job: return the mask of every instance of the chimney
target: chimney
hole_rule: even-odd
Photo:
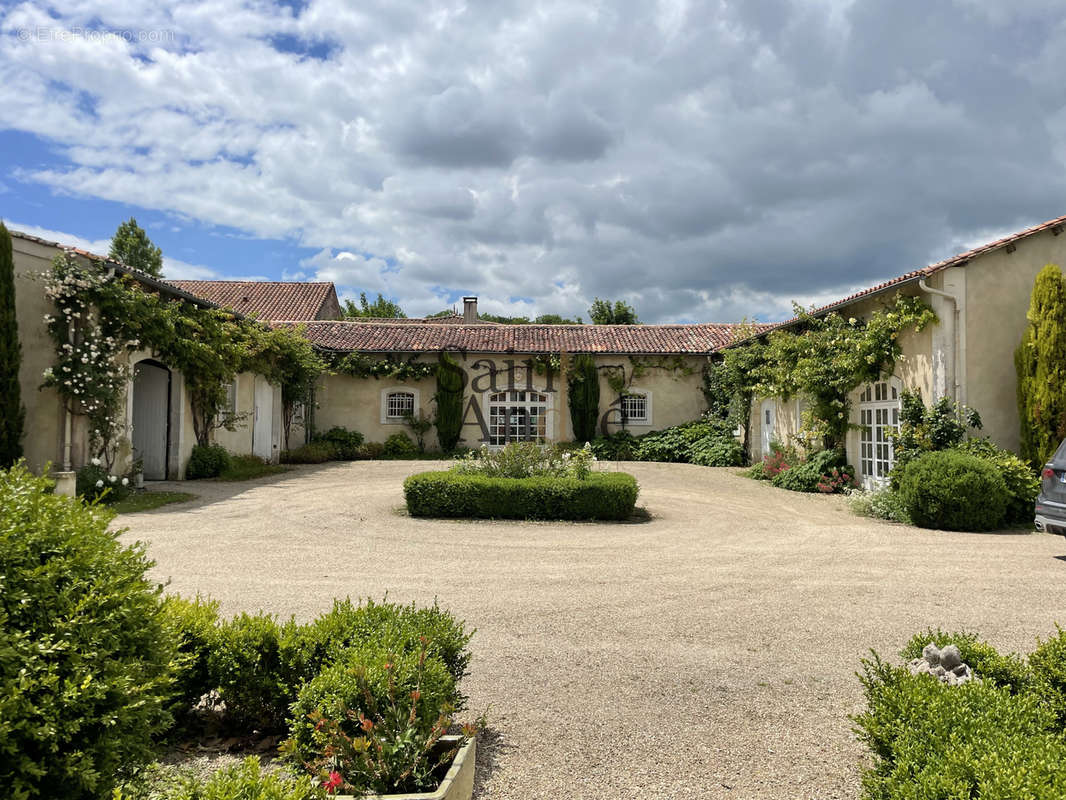
[[[474,324],[478,323],[477,296],[465,296],[463,299],[463,320],[464,324]]]

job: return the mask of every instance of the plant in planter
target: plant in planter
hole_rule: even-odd
[[[294,707],[294,712],[304,711],[309,701],[327,699],[334,706],[325,712],[320,704],[307,714],[308,723],[294,725],[294,736],[284,744],[282,750],[318,777],[326,790],[358,793],[413,792],[434,790],[466,738],[476,735],[476,725],[463,726],[463,737],[442,741],[452,723],[452,705],[446,701],[448,677],[439,661],[428,656],[428,640],[423,636],[421,649],[414,662],[388,657],[382,663],[357,657],[352,665],[342,665],[308,685]],[[324,698],[319,696],[323,690],[331,696]],[[343,697],[333,695],[338,688]]]

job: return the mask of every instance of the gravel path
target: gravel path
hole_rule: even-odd
[[[852,738],[848,716],[862,707],[855,672],[869,647],[892,656],[912,633],[928,626],[977,628],[998,647],[1026,652],[1066,617],[1066,544],[1060,536],[930,532],[853,517],[840,498],[794,494],[739,477],[733,471],[666,464],[625,464],[638,479],[651,521],[631,524],[452,522],[410,519],[401,513],[403,476],[441,463],[359,462],[311,467],[253,483],[191,485],[200,500],[118,519],[128,539],[148,539],[159,577],[181,594],[205,593],[220,600],[224,613],[261,609],[306,619],[328,608],[333,597],[345,595],[440,603],[476,627],[472,673],[465,683],[474,710],[489,709],[490,730],[479,748],[478,798],[857,798],[862,749]]]

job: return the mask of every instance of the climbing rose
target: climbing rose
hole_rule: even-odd
[[[328,779],[323,784],[323,786],[328,792],[333,793],[342,785],[342,777],[338,772],[334,771],[329,774]]]

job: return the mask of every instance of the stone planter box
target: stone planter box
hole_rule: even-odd
[[[459,749],[451,765],[441,783],[435,791],[398,794],[374,794],[358,798],[352,795],[336,795],[337,800],[471,800],[473,790],[476,754],[476,737],[471,737],[466,744]],[[443,736],[440,741],[446,747],[452,746],[460,740],[460,736]]]

